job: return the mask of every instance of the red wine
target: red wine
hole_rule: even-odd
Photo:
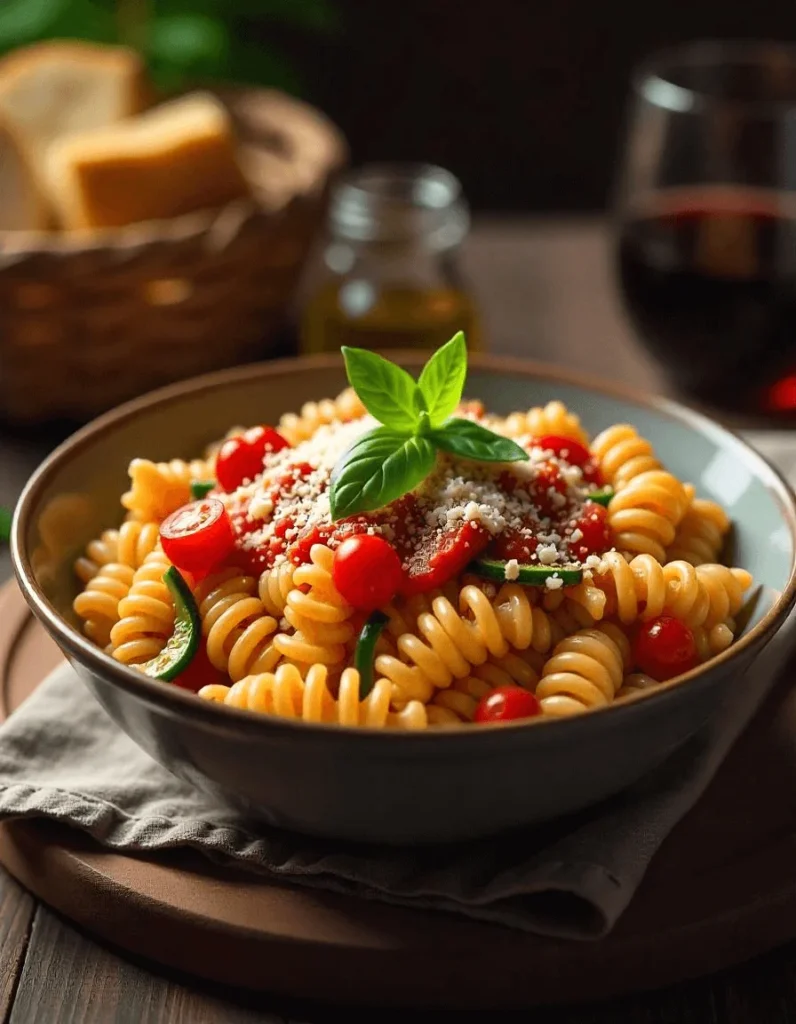
[[[626,307],[642,341],[680,389],[712,405],[732,411],[796,416],[796,198],[787,194],[727,187],[661,192],[650,206],[637,212],[623,224],[619,245],[619,274]]]

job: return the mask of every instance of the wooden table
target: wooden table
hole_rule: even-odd
[[[322,1024],[339,1019],[384,1024],[409,1019],[409,1014],[387,1010],[346,1012],[315,1006],[279,1005],[273,1000],[216,990],[130,960],[91,940],[32,898],[0,869],[0,1024],[150,1024],[235,1024],[249,1022]],[[556,363],[564,363],[649,390],[664,390],[658,371],[635,345],[620,310],[613,282],[607,232],[602,221],[490,221],[478,225],[467,247],[466,265],[479,293],[494,351]],[[596,1006],[534,1012],[535,1024],[763,1024],[791,1024],[796,1018],[796,945],[791,945],[733,971],[659,992]],[[30,472],[52,445],[52,439],[32,441],[0,436],[0,504],[12,504]],[[412,1020],[440,1023],[473,1017],[436,1013],[411,1015]],[[7,552],[0,553],[0,578],[11,574]],[[500,1021],[529,1020],[530,1014],[505,1014]]]

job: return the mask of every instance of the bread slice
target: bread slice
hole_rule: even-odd
[[[238,162],[232,124],[224,106],[211,94],[198,92],[170,102],[110,128],[63,139],[51,146],[46,159],[46,178],[63,226],[72,229],[111,228],[142,221],[170,218],[199,209],[217,207],[251,192]]]
[[[24,150],[12,130],[0,122],[0,231],[14,231],[45,230],[49,225],[50,219],[48,206],[41,194]]]
[[[0,61],[0,114],[26,148],[32,165],[37,171],[49,147],[55,140],[73,133],[104,127],[139,113],[146,103],[148,91],[143,63],[137,54],[129,49],[66,41],[51,41],[20,49]]]

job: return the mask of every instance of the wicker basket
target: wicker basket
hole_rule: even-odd
[[[347,162],[347,147],[338,130],[314,109],[273,90],[221,94],[237,126],[242,156],[255,196],[218,209],[86,236],[5,233],[0,236],[0,412],[7,421],[28,422],[64,417],[83,421],[127,399],[168,382],[269,354],[269,341],[283,323],[325,209],[330,178]]]

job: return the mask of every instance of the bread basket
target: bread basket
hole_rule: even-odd
[[[237,128],[242,161],[255,195],[217,209],[90,234],[0,233],[0,417],[19,424],[57,419],[86,420],[138,394],[175,380],[268,355],[287,313],[314,238],[324,216],[330,178],[347,162],[346,143],[337,128],[311,106],[273,90],[247,90],[220,94]]]

